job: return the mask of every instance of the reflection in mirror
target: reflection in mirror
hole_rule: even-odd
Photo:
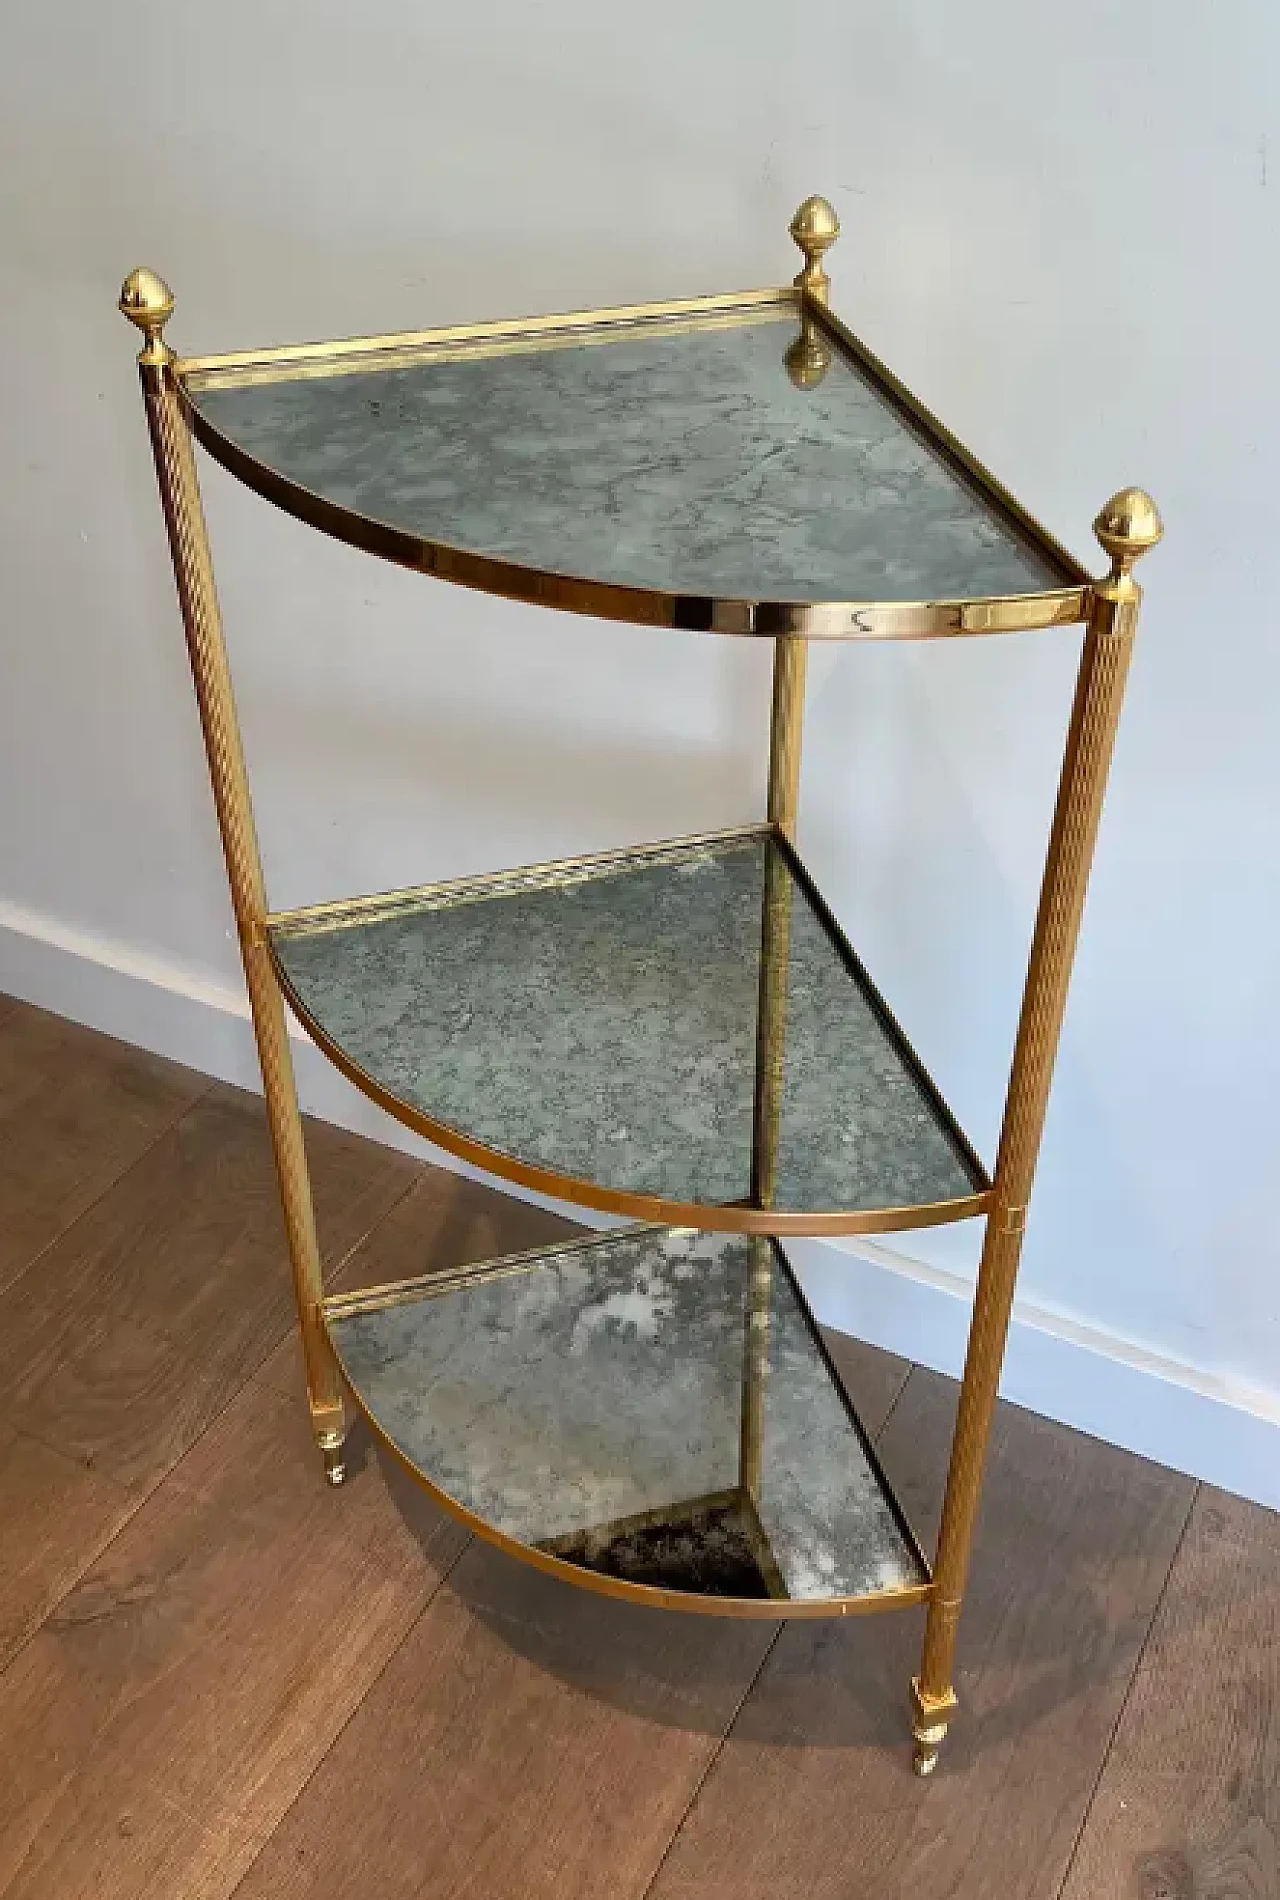
[[[815,389],[824,380],[833,360],[833,352],[807,313],[802,316],[800,332],[785,352],[784,361],[788,376],[795,387],[801,390]]]

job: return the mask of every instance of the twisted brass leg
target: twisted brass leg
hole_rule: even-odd
[[[191,439],[174,385],[173,356],[160,333],[174,305],[170,291],[152,272],[137,271],[125,282],[120,308],[147,338],[138,363],[241,949],[284,1213],[299,1315],[312,1426],[329,1482],[339,1484],[345,1474],[341,1454],[345,1425],[338,1369],[320,1318],[322,1279],[305,1150],[283,1004],[265,938],[266,895]]]
[[[913,1684],[917,1773],[931,1774],[956,1701],[953,1677],[956,1638],[1029,1201],[1089,874],[1141,596],[1130,570],[1135,560],[1159,539],[1162,531],[1155,505],[1141,491],[1127,490],[1111,499],[1094,528],[1113,565],[1109,577],[1094,587],[1037,916],[995,1174],[996,1204],[987,1221],[944,1506],[920,1675]]]

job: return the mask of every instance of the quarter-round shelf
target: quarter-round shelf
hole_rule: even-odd
[[[567,1581],[656,1606],[738,1617],[838,1616],[911,1606],[928,1597],[929,1568],[828,1358],[798,1285],[775,1242],[651,1228],[631,1228],[449,1273],[326,1299],[324,1320],[349,1388],[378,1436],[445,1507],[490,1541]]]
[[[791,289],[176,363],[175,381],[197,439],[237,477],[296,516],[350,543],[416,569],[504,596],[616,620],[728,633],[842,638],[914,637],[1011,631],[1080,621],[1089,576],[823,307]]]
[[[881,1232],[971,1217],[989,1206],[989,1178],[790,847],[767,827],[756,827],[278,915],[267,935],[280,983],[305,1028],[354,1082],[409,1126],[490,1172],[588,1208],[722,1232],[819,1233]]]

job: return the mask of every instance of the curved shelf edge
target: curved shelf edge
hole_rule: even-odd
[[[342,506],[285,477],[237,445],[214,426],[191,399],[180,367],[170,374],[188,426],[203,448],[239,481],[287,513],[343,543],[415,571],[502,598],[621,623],[738,636],[772,637],[791,635],[828,640],[883,640],[958,637],[1031,631],[1080,623],[1087,617],[1090,582],[1083,580],[1045,591],[981,599],[886,602],[785,602],[673,594],[536,569],[417,536]]]
[[[794,1596],[770,1590],[760,1595],[717,1594],[703,1587],[644,1581],[559,1554],[555,1546],[566,1539],[554,1536],[543,1543],[527,1542],[515,1528],[501,1528],[472,1503],[464,1503],[421,1463],[412,1446],[401,1442],[393,1427],[380,1419],[377,1389],[362,1390],[359,1337],[344,1342],[343,1328],[364,1314],[374,1319],[392,1309],[431,1308],[475,1286],[519,1283],[520,1276],[565,1258],[612,1251],[619,1244],[659,1237],[663,1230],[640,1226],[591,1236],[411,1280],[331,1295],[321,1302],[321,1317],[348,1394],[376,1440],[440,1508],[473,1533],[515,1559],[571,1585],[650,1608],[771,1621],[794,1618],[844,1617],[907,1608],[928,1601],[936,1588],[927,1557],[893,1495],[871,1444],[844,1390],[799,1292],[798,1299],[820,1360],[859,1441],[867,1472],[895,1525],[896,1546],[914,1574],[852,1594]],[[713,1513],[731,1505],[732,1491],[616,1520],[613,1528],[625,1535],[649,1524],[665,1528],[695,1521],[698,1507]],[[756,1536],[763,1538],[774,1577],[783,1574],[770,1546],[771,1534],[751,1507]],[[435,1388],[428,1354],[423,1395]],[[794,1275],[778,1255],[787,1282],[795,1288]],[[766,1368],[761,1374],[767,1386],[779,1374]],[[447,1364],[454,1366],[454,1347],[445,1346]],[[373,1349],[381,1364],[385,1345]],[[444,1417],[452,1415],[446,1400]]]
[[[509,1155],[431,1116],[390,1092],[338,1044],[301,999],[268,935],[268,947],[276,979],[297,1021],[324,1055],[359,1091],[408,1129],[457,1158],[490,1175],[572,1205],[642,1221],[725,1234],[788,1237],[829,1237],[896,1232],[945,1224],[987,1215],[996,1203],[993,1185],[956,1199],[913,1206],[876,1209],[799,1211],[755,1208],[741,1204],[689,1203],[605,1186]]]
[[[515,1559],[575,1587],[653,1608],[693,1614],[771,1621],[843,1617],[910,1608],[929,1601],[935,1587],[932,1579],[911,1587],[846,1598],[792,1600],[713,1597],[627,1582],[570,1562],[516,1539],[479,1517],[432,1481],[384,1430],[345,1369],[340,1352],[329,1333],[347,1391],[378,1442],[435,1503],[474,1534]]]

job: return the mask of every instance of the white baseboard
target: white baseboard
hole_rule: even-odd
[[[1002,1396],[1035,1412],[1266,1505],[1280,1509],[1280,1396],[1201,1370],[1020,1298],[1015,1307],[1000,1387]],[[788,1243],[788,1253],[822,1322],[953,1377],[962,1372],[973,1282],[875,1241],[855,1239],[834,1242],[808,1239]]]
[[[1274,1508],[1280,1508],[1280,1396],[1196,1368],[1028,1302],[1017,1302],[1000,1390],[1012,1402]],[[120,944],[0,902],[0,990],[239,1086],[258,1088],[256,1056],[244,993]],[[877,1242],[807,1239],[787,1245],[818,1317],[825,1323],[936,1370],[957,1376],[963,1363],[971,1289],[968,1280]],[[386,1116],[343,1079],[296,1025],[290,1024],[302,1106],[326,1120],[470,1175],[478,1172],[434,1149]],[[579,1219],[606,1226],[607,1219],[565,1209]]]

